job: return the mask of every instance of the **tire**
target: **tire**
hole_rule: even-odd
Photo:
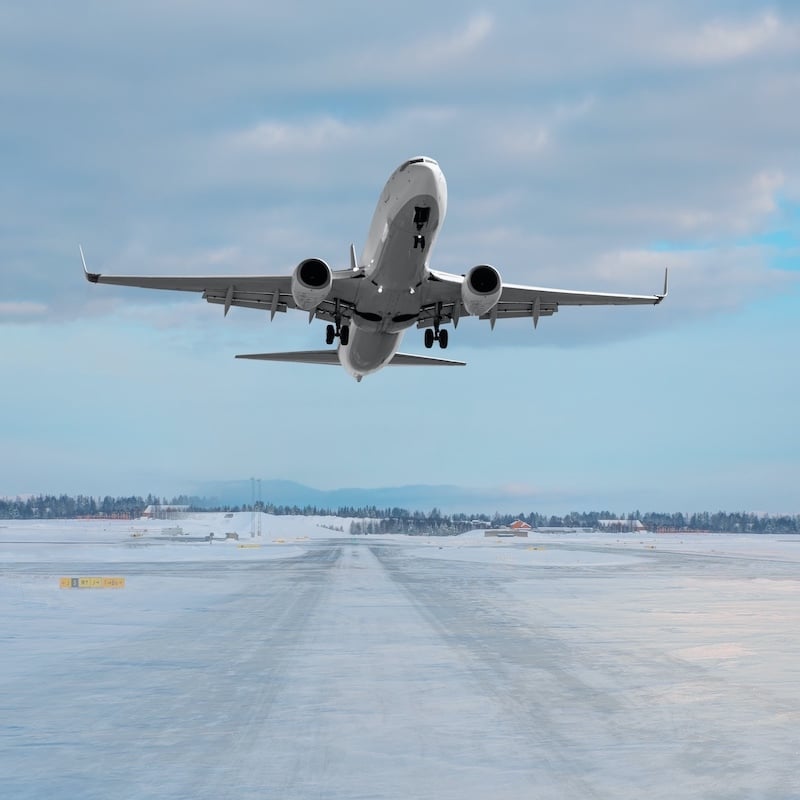
[[[441,349],[446,349],[448,345],[448,332],[445,328],[439,332],[439,345]]]
[[[326,344],[330,346],[333,342],[335,337],[335,331],[334,326],[329,324],[326,329]]]
[[[434,331],[430,328],[426,328],[424,335],[424,343],[426,348],[428,349],[432,348],[434,340]]]
[[[340,342],[343,346],[347,346],[349,342],[349,327],[350,326],[346,325],[341,327],[340,332]]]

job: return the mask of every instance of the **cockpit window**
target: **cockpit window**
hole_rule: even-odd
[[[401,172],[411,165],[419,163],[429,163],[433,164],[437,163],[434,160],[427,157],[419,157],[410,159],[403,163],[401,167],[397,171]]]

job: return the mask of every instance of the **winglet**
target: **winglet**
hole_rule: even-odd
[[[86,278],[89,282],[96,283],[99,281],[100,275],[99,273],[90,273],[87,267],[83,250],[81,245],[79,243],[79,249],[82,262],[83,266],[84,273]]]
[[[665,268],[664,285],[663,293],[660,295],[658,297],[657,303],[660,303],[663,299],[667,297],[668,293],[668,268]]]

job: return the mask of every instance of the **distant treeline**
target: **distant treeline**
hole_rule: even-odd
[[[739,512],[662,513],[633,511],[622,515],[610,511],[590,512],[572,512],[564,516],[548,516],[536,512],[515,514],[446,514],[435,508],[429,512],[411,511],[401,508],[388,508],[344,506],[336,509],[322,508],[315,506],[278,505],[267,503],[256,503],[255,509],[275,515],[333,516],[358,520],[351,525],[351,534],[390,533],[449,535],[463,532],[478,526],[490,527],[507,525],[518,518],[535,527],[598,528],[600,520],[616,519],[639,520],[648,530],[769,533],[800,533],[800,515],[767,515]],[[148,505],[179,505],[188,507],[190,511],[236,512],[253,510],[253,506],[210,506],[203,498],[180,496],[168,499],[150,494],[146,497],[139,496],[94,498],[90,496],[44,495],[22,499],[0,499],[0,519],[58,519],[84,517],[139,518]]]

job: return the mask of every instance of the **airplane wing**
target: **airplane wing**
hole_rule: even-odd
[[[339,365],[340,363],[337,350],[315,350],[313,351],[302,351],[235,355],[236,358],[268,361],[332,365]],[[386,366],[465,366],[466,362],[397,352]]]
[[[269,312],[271,316],[297,307],[291,292],[291,276],[158,276],[139,276],[105,275],[88,271],[82,249],[81,254],[86,279],[93,283],[200,293],[207,302],[223,305],[226,316],[231,306],[261,309]],[[351,270],[333,271],[333,287],[328,297],[316,310],[314,314],[317,318],[334,321],[337,300],[341,311],[346,313],[354,307],[357,290],[363,273]]]
[[[668,294],[668,273],[665,269],[664,293],[652,295],[624,294],[579,291],[513,284],[503,284],[499,301],[491,311],[482,315],[479,319],[489,319],[493,327],[497,319],[532,318],[536,327],[541,316],[550,316],[557,312],[560,306],[639,305],[645,304],[658,305]],[[418,322],[418,328],[428,327],[434,324],[434,318],[439,307],[442,322],[452,321],[456,325],[459,318],[467,313],[461,301],[461,287],[465,277],[431,270],[431,277],[425,308]]]

